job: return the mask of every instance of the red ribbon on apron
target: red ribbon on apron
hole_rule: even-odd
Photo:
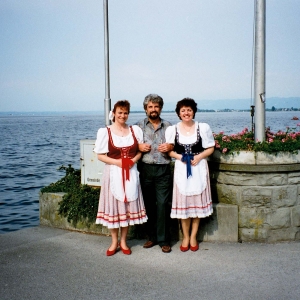
[[[124,192],[125,195],[124,202],[128,202],[126,197],[125,184],[125,180],[131,181],[130,180],[130,167],[134,165],[134,162],[129,158],[122,158],[122,177]]]

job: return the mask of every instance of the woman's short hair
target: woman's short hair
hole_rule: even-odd
[[[163,103],[163,98],[156,94],[150,94],[146,96],[143,103],[144,109],[145,111],[149,102],[156,103],[158,103],[161,109],[162,107],[163,109],[164,101]]]
[[[115,115],[116,111],[116,109],[119,108],[123,108],[127,110],[129,115],[130,111],[130,104],[128,100],[120,100],[118,101],[114,104],[114,106],[112,111]],[[115,118],[114,116],[112,121],[115,122]]]
[[[195,115],[197,111],[197,103],[193,100],[195,99],[189,98],[185,98],[177,102],[176,108],[175,110],[179,118],[181,119],[180,116],[180,109],[183,107],[189,107],[193,110],[194,114],[193,119],[195,118]]]

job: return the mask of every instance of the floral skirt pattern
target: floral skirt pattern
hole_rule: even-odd
[[[134,201],[126,202],[120,201],[115,198],[110,191],[110,165],[105,165],[103,174],[102,183],[99,201],[98,211],[96,220],[96,224],[101,224],[109,228],[113,228],[126,227],[130,225],[141,224],[147,222],[147,218],[144,204],[141,189],[139,185],[138,198]]]

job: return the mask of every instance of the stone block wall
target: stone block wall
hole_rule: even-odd
[[[64,193],[40,193],[39,198],[39,204],[40,224],[46,226],[64,229],[82,232],[106,235],[110,234],[109,230],[101,225],[93,224],[90,226],[83,222],[79,222],[75,226],[69,222],[68,222],[67,218],[63,217],[58,214],[59,204],[63,197]]]
[[[300,239],[300,163],[286,164],[286,159],[283,164],[272,164],[269,162],[265,166],[261,163],[252,165],[226,163],[210,160],[210,173],[211,177],[213,198],[220,203],[226,203],[238,205],[238,224],[239,240],[249,242],[253,241],[260,242],[294,241]]]
[[[212,216],[201,220],[198,234],[198,238],[200,241],[225,242],[238,242],[238,209],[236,205],[220,203],[218,204],[214,204],[214,212]],[[39,196],[40,212],[40,223],[41,225],[76,231],[104,235],[110,235],[109,230],[101,225],[92,224],[91,227],[84,223],[77,223],[75,226],[67,221],[68,220],[58,214],[59,204],[63,197],[64,193],[44,193]],[[135,226],[130,226],[128,237],[131,238],[146,238],[145,233],[143,229],[143,225],[139,225]],[[171,227],[171,232],[172,240],[177,240],[182,238],[178,220],[172,218]]]

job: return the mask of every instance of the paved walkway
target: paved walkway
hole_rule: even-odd
[[[110,237],[91,235],[40,226],[0,235],[0,300],[29,299],[57,299],[61,300],[72,299],[178,299],[300,299],[300,242],[270,244],[248,243],[200,243],[200,251],[182,253],[179,249],[180,242],[173,245],[172,252],[168,254],[162,253],[160,247],[156,246],[150,249],[142,249],[145,240],[132,240],[128,242],[132,249],[132,255],[127,256],[120,252],[111,257],[106,257],[105,253],[110,243]]]

